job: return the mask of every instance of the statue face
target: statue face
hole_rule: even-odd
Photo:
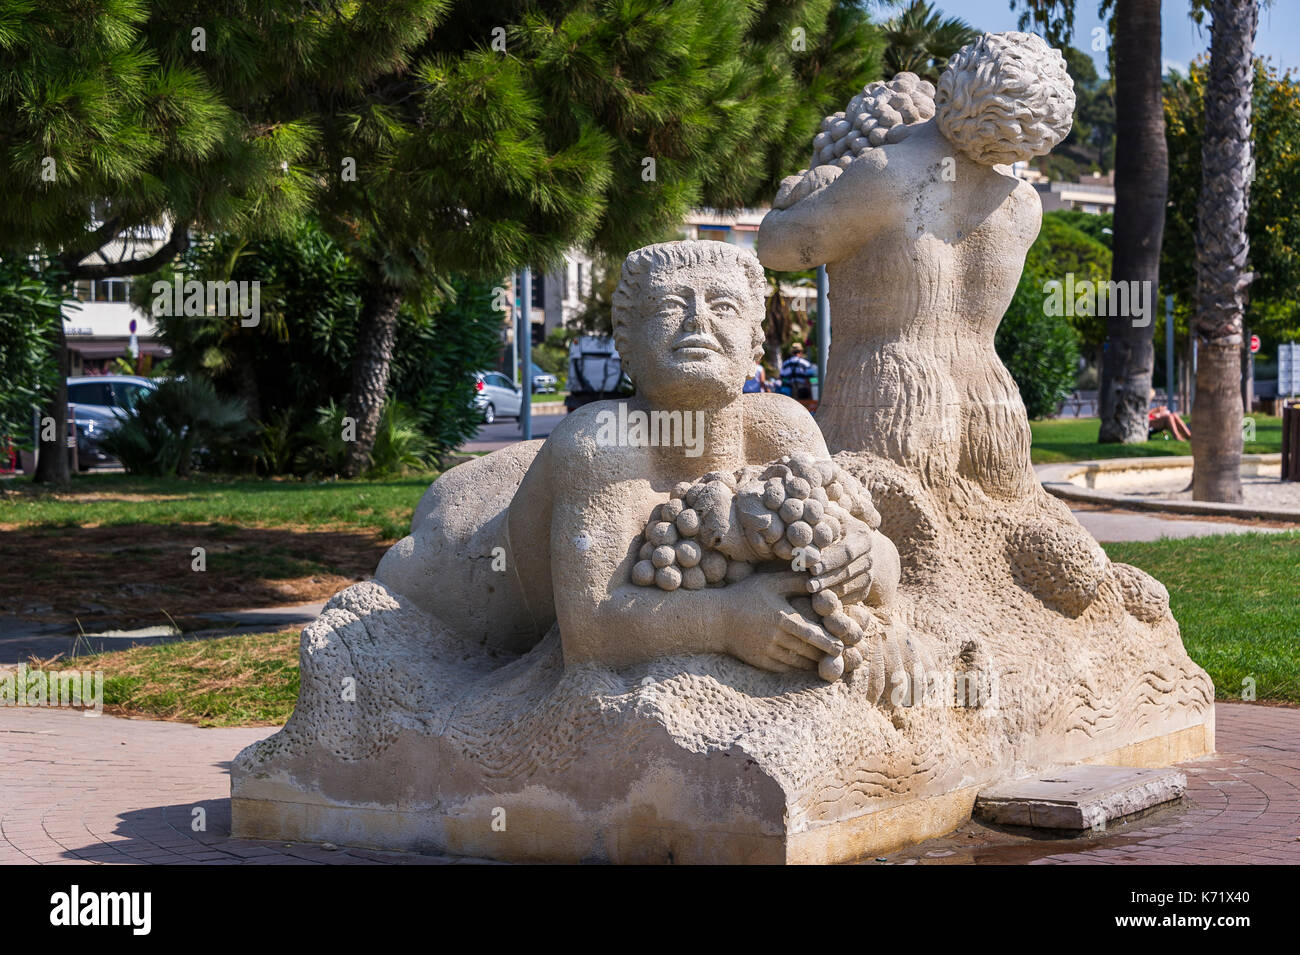
[[[694,265],[652,274],[646,286],[642,321],[630,330],[629,341],[636,353],[634,361],[638,387],[651,399],[690,407],[739,393],[753,363],[753,329],[757,318],[748,281],[741,270],[712,265]]]

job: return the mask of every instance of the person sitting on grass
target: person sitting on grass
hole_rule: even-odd
[[[1157,405],[1150,410],[1148,415],[1149,425],[1149,439],[1153,438],[1158,433],[1164,431],[1170,431],[1176,440],[1190,440],[1190,431],[1187,425],[1177,413],[1172,411],[1166,405]],[[1156,397],[1156,391],[1152,388],[1149,393],[1149,400],[1154,401]]]

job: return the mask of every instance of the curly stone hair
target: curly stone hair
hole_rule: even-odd
[[[1046,154],[1070,132],[1075,102],[1074,89],[1062,54],[1037,35],[1012,32],[985,34],[956,53],[940,77],[935,98],[936,121],[942,133],[967,156],[982,165],[1007,164]]]
[[[767,285],[763,267],[752,253],[727,243],[709,240],[683,240],[650,245],[631,252],[624,261],[619,282],[612,299],[612,321],[615,344],[633,381],[636,377],[629,367],[624,346],[626,329],[629,324],[643,318],[639,303],[651,272],[670,271],[689,266],[703,265],[739,268],[744,271],[751,293],[751,306],[746,310],[751,317],[755,360],[762,356],[765,337],[762,326]]]

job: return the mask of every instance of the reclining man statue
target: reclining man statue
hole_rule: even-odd
[[[755,554],[745,538],[744,490],[734,501],[739,468],[771,465],[788,455],[829,462],[829,454],[814,421],[796,401],[773,393],[742,394],[744,381],[762,348],[765,278],[755,257],[723,242],[685,241],[648,246],[627,256],[615,295],[613,321],[617,348],[638,390],[633,399],[589,403],[563,419],[542,446],[526,447],[534,457],[509,504],[459,546],[417,546],[422,536],[446,534],[445,500],[472,494],[498,455],[455,468],[433,485],[436,503],[417,514],[415,535],[384,558],[376,578],[416,602],[467,640],[522,652],[543,638],[557,620],[566,663],[596,662],[617,667],[680,653],[727,653],[765,670],[817,669],[822,658],[845,649],[804,602],[789,599],[828,589],[845,602],[886,603],[897,584],[897,554],[890,542],[857,516],[842,521],[841,534],[803,569],[748,575],[713,558],[693,526],[688,536],[673,504],[673,548],[700,571],[672,590],[639,586],[633,579],[649,514],[709,474],[725,475],[723,501],[706,494],[716,521],[727,524],[717,544],[735,564],[774,567],[782,560],[759,543]],[[690,586],[715,566],[718,579]],[[854,482],[854,494],[870,505]]]
[[[898,560],[891,544],[857,517],[846,521],[845,535],[822,551],[811,575],[787,569],[726,580],[719,557],[704,566],[720,571],[692,588],[690,573],[712,549],[697,528],[709,505],[704,486],[690,499],[701,513],[688,523],[677,518],[685,506],[669,504],[705,475],[718,473],[722,504],[713,514],[740,535],[740,523],[732,514],[736,470],[795,454],[830,461],[819,429],[799,403],[778,394],[742,394],[742,385],[762,347],[765,281],[760,264],[750,254],[720,242],[688,241],[649,246],[627,256],[614,300],[613,322],[617,348],[638,391],[621,409],[618,402],[594,402],[565,417],[542,447],[509,507],[507,560],[518,573],[521,595],[540,631],[558,619],[566,663],[597,662],[617,667],[678,653],[725,652],[765,670],[814,669],[824,655],[844,649],[811,614],[792,608],[789,598],[825,587],[850,600],[870,590],[874,574],[877,604],[894,591]],[[642,532],[652,511],[661,504],[670,508],[672,528],[661,528],[661,546],[673,546],[686,565],[686,586],[646,588],[633,580]],[[736,553],[744,539],[715,542],[746,567],[769,555]]]
[[[741,390],[763,343],[765,279],[760,264],[750,253],[718,242],[688,241],[652,245],[628,255],[614,299],[614,338],[638,392],[632,399],[591,403],[565,417],[546,441],[521,444],[451,469],[431,486],[413,518],[412,534],[389,550],[372,581],[345,589],[303,633],[300,701],[285,730],[239,755],[233,773],[236,831],[305,837],[302,819],[279,815],[294,802],[379,805],[442,804],[451,792],[483,793],[482,772],[503,763],[552,774],[571,761],[555,751],[574,745],[587,754],[631,751],[619,734],[585,739],[570,726],[590,707],[610,721],[609,682],[619,672],[683,679],[688,696],[702,674],[723,684],[708,700],[681,703],[694,720],[723,705],[719,718],[742,721],[732,732],[771,730],[778,718],[752,719],[734,702],[851,681],[863,706],[903,699],[926,664],[925,650],[909,637],[896,604],[900,561],[862,484],[832,463],[820,432],[804,407],[786,396]],[[353,822],[310,830],[329,840]],[[508,789],[515,776],[492,777],[491,792]],[[437,754],[455,745],[457,771]],[[800,720],[775,701],[782,718]]]

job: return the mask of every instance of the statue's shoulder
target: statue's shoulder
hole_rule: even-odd
[[[790,444],[789,450],[812,450],[808,445],[824,446],[821,433],[809,411],[795,399],[778,393],[754,393],[744,395],[747,429],[760,433],[764,439],[782,444]]]
[[[599,448],[612,445],[605,434],[611,427],[616,427],[620,408],[625,402],[621,400],[605,400],[585,404],[566,414],[552,430],[547,440],[548,452],[565,454],[579,452],[587,456],[594,455]]]

